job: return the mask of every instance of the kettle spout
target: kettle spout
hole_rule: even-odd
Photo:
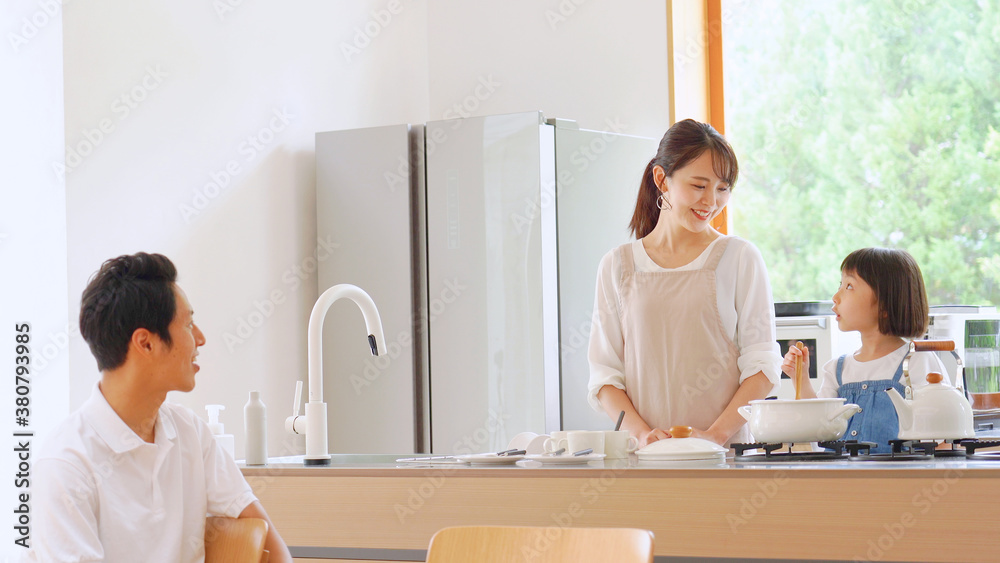
[[[897,413],[899,424],[899,430],[902,432],[911,428],[913,424],[913,415],[911,403],[913,401],[908,401],[901,396],[894,388],[888,388],[886,392],[894,406]]]

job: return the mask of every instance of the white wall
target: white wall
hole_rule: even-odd
[[[385,1],[349,2],[244,3],[230,12],[216,13],[212,3],[127,3],[95,0],[66,6],[66,137],[70,148],[86,140],[85,133],[106,120],[115,127],[67,178],[71,316],[77,315],[82,288],[104,259],[141,250],[164,253],[173,260],[208,343],[201,350],[198,386],[192,393],[170,397],[204,415],[204,404],[223,403],[222,420],[237,439],[237,457],[243,456],[243,408],[250,390],[260,390],[269,414],[269,454],[291,454],[281,421],[290,414],[295,379],[305,379],[307,317],[317,294],[315,274],[295,277],[316,247],[314,132],[426,119],[425,8],[419,3],[392,5]],[[86,345],[78,338],[72,345],[72,404],[84,401],[99,373]],[[142,100],[125,114],[120,96],[134,92]],[[282,292],[281,303],[269,303],[274,291]],[[357,36],[367,28],[375,37]]]
[[[669,126],[666,24],[665,1],[614,2],[610,0],[520,0],[485,4],[460,0],[436,0],[428,3],[428,48],[431,119],[540,110],[547,116],[576,120],[583,129],[608,130],[611,122],[621,127],[620,133],[660,138]]]
[[[14,487],[21,460],[14,451],[20,442],[29,441],[29,454],[37,454],[41,438],[68,412],[67,373],[67,323],[65,186],[51,170],[51,164],[62,160],[63,127],[62,20],[58,3],[19,0],[5,3],[0,21],[4,40],[0,48],[0,81],[0,123],[4,124],[0,142],[0,361],[4,375],[0,391],[0,410],[6,430],[0,461],[7,474],[0,492],[4,514],[0,521],[0,556],[12,561],[23,549],[13,543],[17,536],[14,531],[18,494],[31,494],[29,487]],[[15,364],[15,325],[29,324],[30,392],[16,395]],[[28,397],[28,426],[16,425],[15,399]],[[34,432],[32,437],[13,437],[14,432]]]
[[[209,342],[201,351],[198,387],[192,393],[171,397],[204,415],[203,404],[220,403],[226,406],[222,421],[237,436],[237,456],[243,456],[242,408],[250,389],[260,389],[268,406],[271,456],[299,447],[285,438],[281,421],[289,414],[295,379],[305,379],[307,314],[317,295],[315,273],[293,280],[315,251],[313,133],[329,130],[538,109],[548,116],[577,119],[584,128],[607,129],[610,123],[631,134],[659,137],[668,125],[665,7],[662,1],[624,5],[605,0],[524,1],[478,4],[454,0],[240,2],[228,0],[200,3],[120,3],[107,0],[72,3],[65,8],[65,135],[69,151],[66,173],[69,319],[76,319],[82,288],[103,260],[134,251],[164,252],[178,265],[179,275]],[[93,358],[78,335],[70,345],[70,406],[79,406],[98,376]],[[259,136],[260,151],[245,150],[248,136]],[[217,12],[224,2],[240,3],[230,11]],[[287,124],[274,120],[275,112],[288,114]],[[214,177],[226,184],[218,190],[210,185]],[[282,303],[267,303],[277,290]]]

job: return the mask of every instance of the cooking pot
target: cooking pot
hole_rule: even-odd
[[[842,437],[847,428],[849,418],[862,410],[857,404],[845,404],[846,398],[818,398],[794,400],[755,400],[737,410],[748,422],[750,431],[758,442],[771,443],[800,443],[838,440]]]
[[[672,461],[699,461],[710,460],[714,462],[721,462],[725,460],[727,448],[705,439],[690,437],[693,431],[691,426],[673,426],[668,431],[672,437],[656,441],[636,451],[637,456],[639,461],[655,461],[659,462]]]

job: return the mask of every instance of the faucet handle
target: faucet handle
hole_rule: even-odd
[[[302,389],[303,385],[301,380],[297,380],[294,394],[292,415],[295,416],[301,415],[300,414],[302,399]]]
[[[305,420],[300,414],[302,399],[302,387],[303,385],[301,380],[297,380],[296,385],[293,402],[293,410],[292,415],[287,418],[285,423],[286,431],[291,434],[305,434]],[[301,423],[298,419],[302,419]]]

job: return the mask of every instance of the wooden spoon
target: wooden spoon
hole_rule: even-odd
[[[795,371],[795,377],[794,381],[796,390],[795,399],[800,401],[801,397],[801,388],[803,383],[802,379],[803,373],[803,358],[801,354],[796,356]],[[801,341],[797,341],[794,345],[801,351],[806,350],[806,345]]]

